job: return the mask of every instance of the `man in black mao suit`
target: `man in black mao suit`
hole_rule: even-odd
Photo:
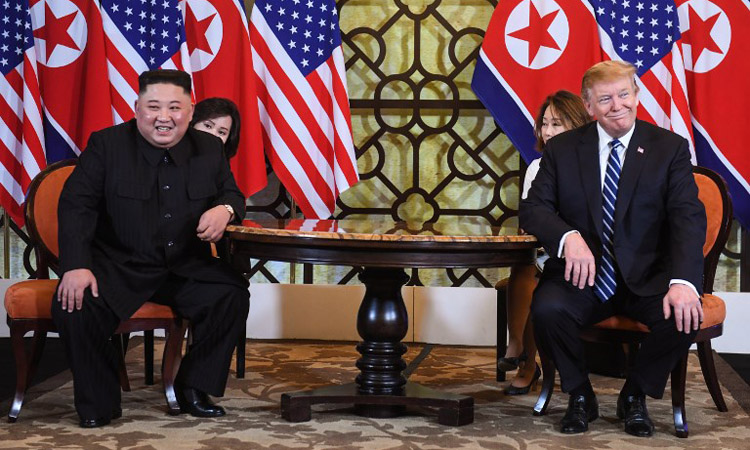
[[[182,71],[145,71],[139,78],[139,95],[135,105],[135,119],[92,134],[62,192],[58,209],[61,277],[52,309],[53,318],[64,342],[74,378],[75,403],[82,427],[103,426],[121,415],[116,353],[108,341],[120,321],[129,317],[148,300],[167,304],[192,323],[193,341],[179,369],[175,387],[181,411],[206,418],[224,415],[224,409],[212,403],[207,394],[223,396],[234,346],[246,323],[249,305],[248,282],[222,261],[211,256],[210,244],[220,239],[228,223],[242,220],[246,200],[236,185],[218,137],[188,128],[193,112],[190,75]]]
[[[552,257],[547,263],[532,302],[532,317],[539,347],[553,359],[560,373],[562,389],[570,394],[569,404],[561,425],[562,433],[579,433],[588,430],[588,423],[598,417],[598,404],[588,378],[579,329],[615,314],[624,314],[646,324],[651,332],[643,343],[618,399],[617,415],[625,420],[625,431],[636,436],[650,436],[654,430],[645,405],[645,395],[661,399],[669,372],[691,344],[703,315],[699,295],[702,284],[703,255],[702,250],[706,229],[705,211],[697,196],[687,141],[676,134],[636,119],[638,96],[634,66],[624,62],[606,61],[591,67],[583,77],[582,94],[587,110],[597,121],[554,137],[547,144],[539,173],[533,183],[528,197],[520,206],[520,227],[536,236]]]

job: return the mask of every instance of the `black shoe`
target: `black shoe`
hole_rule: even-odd
[[[527,355],[524,351],[522,354],[517,357],[502,357],[498,359],[497,365],[497,369],[504,372],[516,370],[522,362],[523,362],[527,359]]]
[[[536,384],[541,375],[541,371],[540,366],[536,365],[534,374],[530,382],[527,386],[520,387],[514,386],[511,384],[504,389],[504,393],[507,395],[523,395],[527,394],[530,390],[532,386]]]
[[[224,409],[220,406],[214,404],[205,393],[196,389],[187,387],[174,389],[181,412],[189,414],[196,417],[220,417],[226,414]]]
[[[95,428],[105,426],[111,423],[111,420],[118,419],[122,416],[122,411],[120,407],[117,407],[113,412],[111,418],[102,418],[88,419],[81,417],[80,419],[79,426],[82,428]]]
[[[617,414],[618,418],[623,419],[625,424],[624,428],[626,433],[636,436],[643,437],[647,437],[653,434],[654,427],[647,410],[644,395],[628,395],[626,396],[621,394],[618,398],[617,407]]]
[[[570,395],[568,407],[564,416],[561,422],[561,432],[565,434],[571,434],[582,433],[588,430],[588,423],[593,421],[599,417],[598,402],[595,396],[588,397],[584,395]]]

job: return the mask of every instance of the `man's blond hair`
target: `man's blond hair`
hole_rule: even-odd
[[[629,78],[632,82],[635,94],[640,90],[635,80],[636,68],[630,63],[623,61],[618,61],[610,60],[600,62],[589,68],[585,73],[582,80],[582,84],[581,95],[584,101],[590,101],[590,91],[594,84],[598,82],[609,82],[624,78]]]

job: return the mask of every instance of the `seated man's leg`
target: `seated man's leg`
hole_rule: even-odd
[[[629,377],[640,389],[645,394],[654,398],[662,398],[669,375],[677,362],[685,355],[692,343],[697,332],[692,330],[689,334],[677,331],[674,314],[668,319],[664,319],[663,306],[663,295],[653,297],[641,298],[635,298],[626,305],[625,313],[648,326],[651,332],[642,342]]]
[[[538,346],[548,357],[552,358],[560,375],[562,390],[570,395],[567,411],[561,422],[561,432],[566,433],[579,433],[587,430],[589,421],[595,420],[598,416],[598,404],[589,380],[580,333],[581,328],[612,314],[612,306],[606,303],[602,303],[595,296],[590,288],[580,289],[563,280],[551,279],[541,280],[534,294],[531,311]]]
[[[246,326],[246,322],[249,309],[249,290],[245,287],[229,284],[210,283],[183,279],[173,294],[170,304],[182,316],[190,321],[192,329],[192,342],[181,364],[176,381],[177,387],[197,390],[199,398],[186,400],[210,404],[205,394],[216,396],[223,396],[229,373],[231,359],[237,340]],[[206,411],[206,416],[223,415],[223,410],[217,406],[214,412]],[[204,415],[199,411],[187,410],[195,415]]]
[[[55,296],[52,303],[52,317],[66,349],[67,357],[73,374],[75,406],[81,420],[81,426],[89,427],[105,425],[112,419],[121,416],[120,402],[121,396],[118,372],[120,359],[110,341],[111,337],[119,323],[119,319],[100,297],[96,298],[91,295],[90,290],[86,290],[81,310],[66,311],[62,309]]]
[[[624,305],[626,314],[648,326],[651,331],[641,344],[633,366],[618,398],[617,415],[625,421],[625,431],[636,436],[651,436],[654,428],[649,416],[645,401],[645,394],[655,398],[662,398],[668,377],[678,360],[684,356],[692,343],[697,332],[692,330],[687,334],[677,330],[674,315],[668,319],[664,319],[663,306],[663,294],[652,297],[640,298],[634,297]]]

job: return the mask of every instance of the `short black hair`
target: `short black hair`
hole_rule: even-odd
[[[199,122],[209,119],[213,119],[224,116],[228,116],[232,119],[232,124],[228,134],[226,143],[224,145],[224,150],[227,160],[237,154],[240,137],[240,129],[241,125],[239,112],[235,103],[227,98],[215,97],[202,100],[195,105],[193,117],[190,123],[190,127],[194,126]]]
[[[149,85],[158,84],[171,84],[183,88],[186,94],[191,95],[192,90],[190,74],[180,70],[168,69],[162,69],[158,70],[153,70],[145,71],[139,75],[138,81],[139,87],[139,95],[143,93]]]

